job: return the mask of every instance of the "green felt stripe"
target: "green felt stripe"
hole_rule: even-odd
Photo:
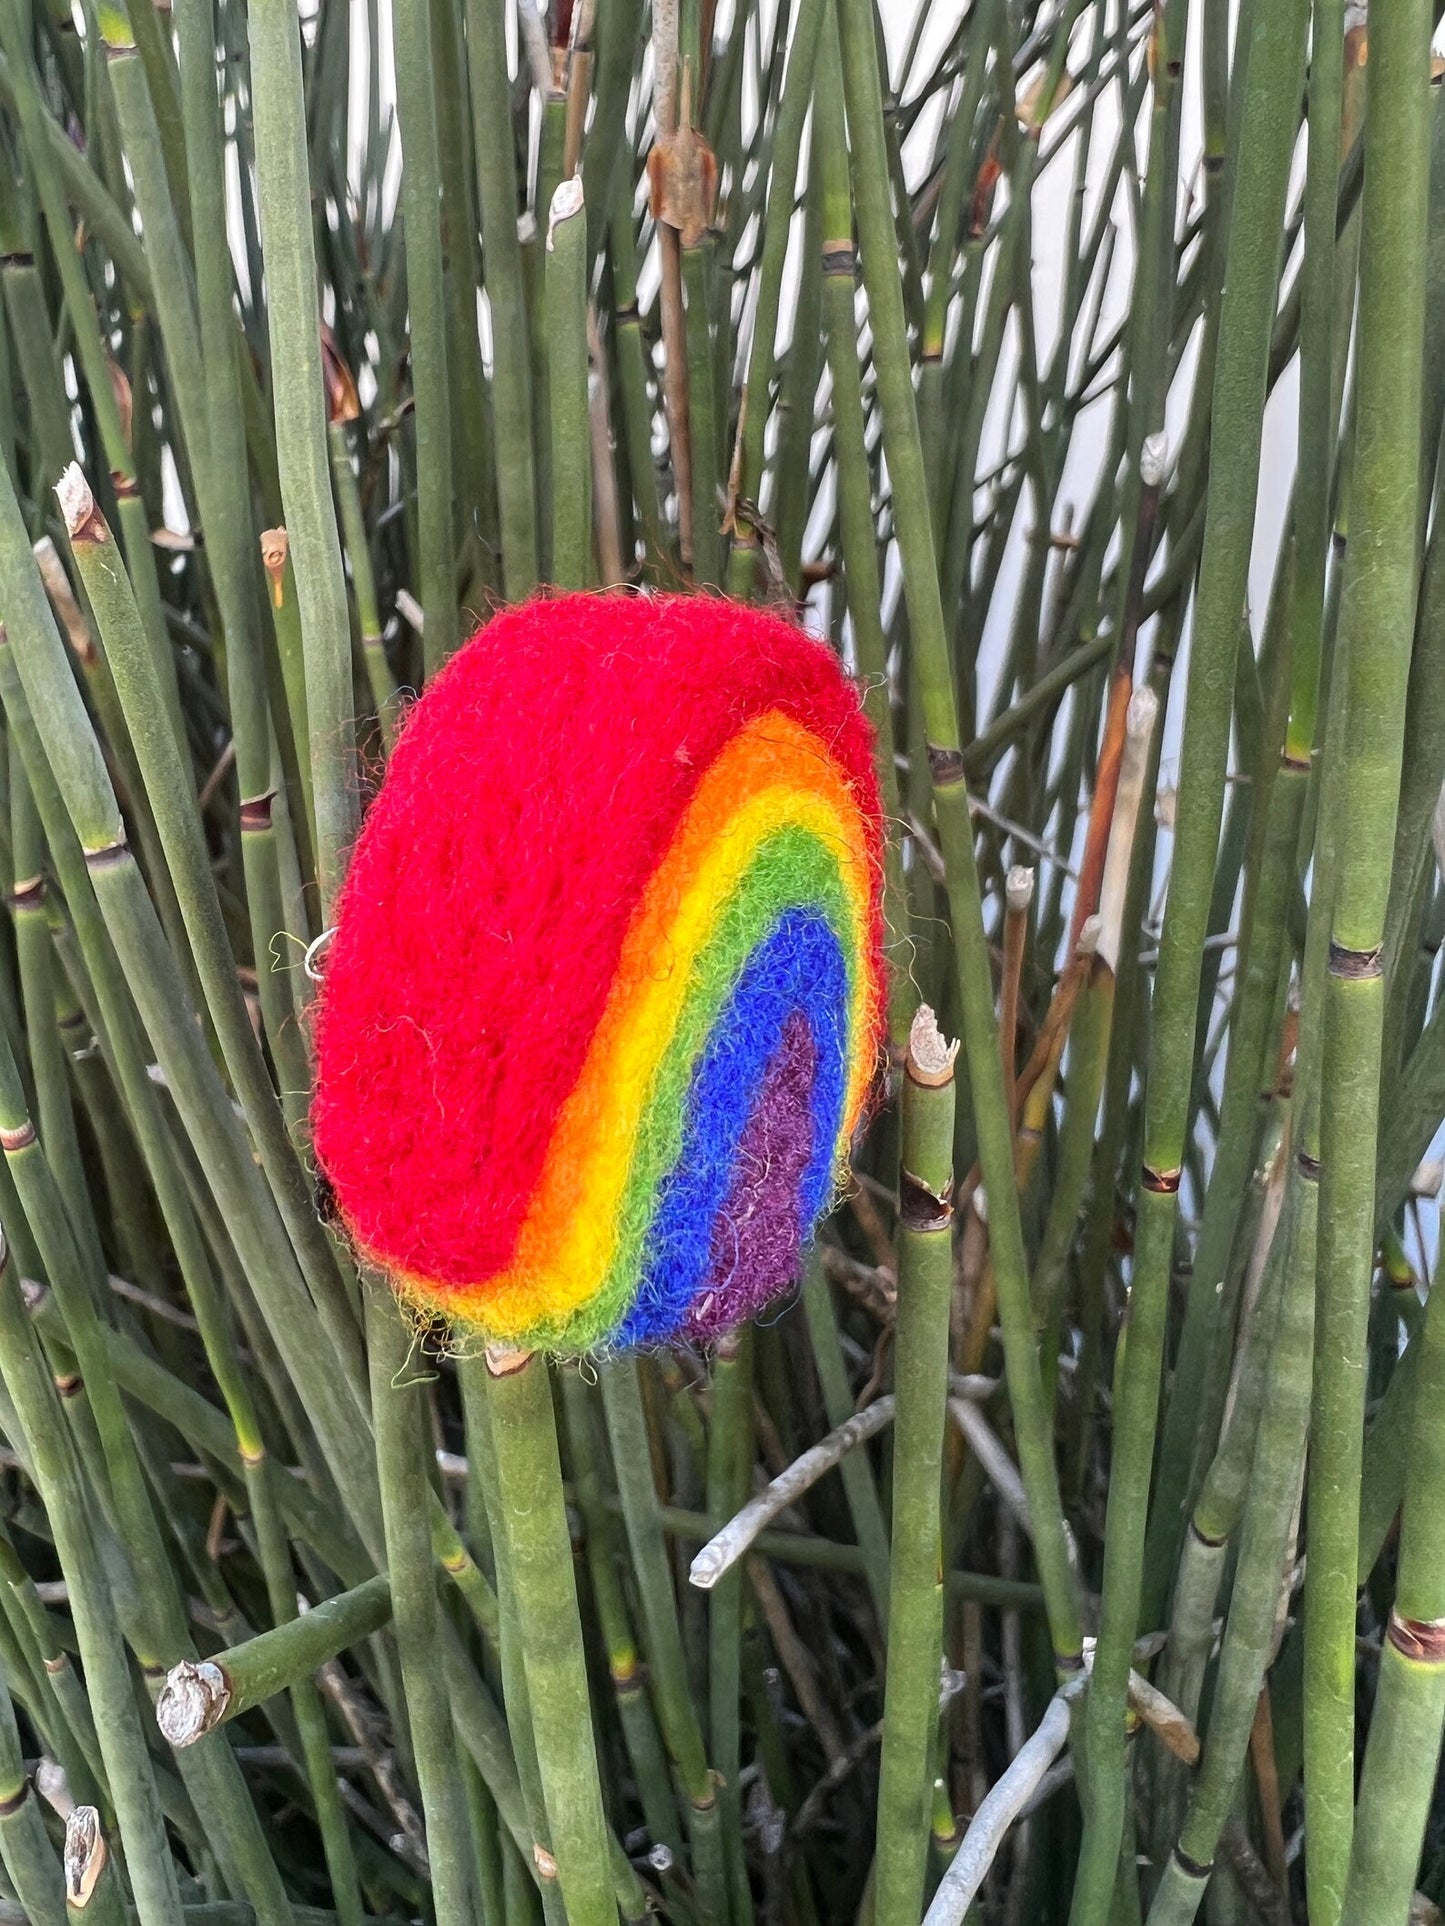
[[[846,961],[851,1002],[858,966],[857,943],[835,848],[799,825],[788,825],[763,843],[719,915],[712,935],[697,961],[684,1007],[652,1082],[620,1209],[619,1234],[613,1262],[601,1288],[565,1320],[542,1320],[517,1342],[524,1347],[576,1353],[598,1348],[620,1325],[637,1295],[647,1235],[656,1209],[658,1188],[680,1155],[688,1093],[698,1061],[724,1005],[752,953],[785,910],[805,904],[821,908],[838,937]]]

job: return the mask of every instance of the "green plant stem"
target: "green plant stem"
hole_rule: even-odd
[[[459,1365],[469,1412],[468,1447],[473,1453],[487,1511],[500,1614],[498,1649],[499,1670],[509,1724],[516,1734],[516,1760],[520,1799],[527,1822],[527,1833],[515,1841],[525,1860],[548,1925],[563,1919],[563,1901],[551,1848],[551,1835],[537,1754],[516,1600],[511,1581],[510,1545],[502,1514],[489,1386],[491,1378],[483,1355],[464,1357]]]
[[[719,493],[722,430],[717,417],[713,371],[714,346],[709,298],[713,243],[705,238],[680,246],[680,269],[685,298],[685,331],[693,545],[693,574],[695,582],[718,585],[722,579],[721,511]]]
[[[215,25],[211,0],[187,0],[178,10],[182,97],[186,127],[205,389],[202,441],[190,451],[200,487],[207,556],[223,615],[227,688],[241,804],[241,847],[264,1021],[284,1089],[301,1092],[308,1082],[308,1066],[285,976],[266,965],[283,921],[273,812],[272,757],[256,579],[255,529],[244,489],[242,511],[223,498],[222,478],[247,477],[247,455],[233,306],[233,267],[227,242],[223,136],[216,86]],[[136,557],[130,571],[137,585],[150,570]]]
[[[329,918],[358,821],[348,618],[340,546],[331,499],[304,114],[299,20],[284,0],[260,0],[248,8],[255,156],[273,341],[284,345],[273,359],[273,417],[282,496],[292,548],[305,649],[307,701],[322,913]],[[435,208],[425,218],[434,226]]]
[[[890,1926],[917,1919],[922,1900],[930,1826],[931,1756],[937,1718],[942,1637],[941,1500],[952,1265],[954,1089],[953,1046],[945,1044],[926,1005],[914,1019],[904,1073],[900,1182],[899,1270],[895,1368],[898,1403],[895,1428],[889,1633],[878,1803],[875,1917]]]
[[[1243,128],[1213,399],[1214,440],[1202,565],[1193,631],[1173,863],[1153,1006],[1133,1273],[1127,1317],[1127,1349],[1114,1386],[1115,1424],[1098,1643],[1085,1711],[1088,1769],[1085,1839],[1071,1906],[1071,1926],[1102,1926],[1116,1885],[1127,1790],[1124,1725],[1130,1651],[1139,1626],[1144,1544],[1181,1169],[1186,1143],[1202,952],[1208,921],[1230,733],[1233,675],[1250,549],[1268,354],[1294,124],[1279,102],[1295,98],[1304,58],[1304,8],[1295,0],[1257,11],[1244,85]]]
[[[216,1654],[209,1660],[224,1676],[225,1696],[218,1715],[207,1723],[205,1731],[240,1716],[306,1678],[339,1653],[359,1643],[392,1620],[391,1581],[380,1574],[239,1645]],[[177,1738],[174,1743],[193,1742]]]
[[[741,400],[731,487],[756,506],[761,506],[764,454],[784,266],[790,230],[802,133],[812,95],[820,32],[830,13],[825,0],[802,0],[790,38],[789,56],[773,132],[767,201],[762,224],[763,243],[746,376]],[[756,536],[738,531],[728,558],[728,591],[733,597],[746,598],[752,587],[759,552]]]
[[[687,1799],[687,1816],[701,1916],[707,1926],[721,1926],[728,1918],[727,1884],[715,1786],[692,1696],[647,1445],[647,1431],[635,1361],[622,1357],[600,1369],[603,1400],[643,1620],[644,1640],[661,1730]]]
[[[608,226],[608,251],[614,294],[612,325],[621,409],[621,429],[633,497],[646,560],[655,570],[670,552],[660,512],[657,465],[652,446],[653,401],[649,392],[650,362],[638,304],[636,245],[633,232],[630,192],[619,192]]]
[[[1386,977],[1391,987],[1402,967],[1407,980],[1419,946],[1434,878],[1429,825],[1445,772],[1441,758],[1445,733],[1440,704],[1445,681],[1440,664],[1445,641],[1445,528],[1440,511],[1445,498],[1445,471],[1437,462],[1427,523],[1430,530],[1422,573],[1415,648],[1412,652],[1405,743],[1387,924]],[[1427,291],[1427,329],[1424,359],[1427,405],[1421,453],[1427,468],[1435,453],[1441,390],[1433,371],[1442,359],[1439,264],[1445,260],[1445,116],[1439,112],[1437,99],[1432,137],[1429,240],[1431,271]],[[1387,993],[1384,1074],[1393,1075],[1401,1064],[1408,999]]]
[[[276,529],[263,536],[261,546],[268,581],[271,627],[273,646],[267,666],[269,706],[284,770],[295,769],[295,809],[301,820],[304,846],[309,853],[314,845],[314,806],[307,712],[305,657],[294,571],[289,550],[289,536],[284,529]],[[284,558],[277,567],[277,542],[284,551]]]
[[[829,1427],[836,1429],[855,1413],[854,1395],[848,1377],[829,1284],[815,1250],[809,1261],[802,1299]],[[850,1450],[842,1459],[839,1466],[870,1592],[881,1629],[886,1636],[890,1578],[888,1532],[876,1483],[865,1453]]]
[[[189,1648],[181,1600],[143,1474],[141,1458],[114,1383],[107,1376],[97,1314],[97,1278],[87,1277],[85,1261],[66,1218],[59,1192],[25,1110],[24,1092],[8,1046],[0,1046],[0,1136],[20,1203],[65,1316],[67,1340],[86,1390],[102,1458],[91,1470],[104,1511],[97,1532],[98,1549],[107,1562],[120,1618],[129,1642],[145,1668],[163,1667]],[[229,1750],[206,1745],[184,1763],[183,1777],[201,1809],[229,1879],[256,1906],[263,1921],[289,1926],[289,1908],[254,1809]],[[81,1433],[82,1458],[91,1458]]]
[[[492,1416],[499,1504],[524,1658],[532,1725],[557,1871],[571,1926],[611,1926],[616,1914],[587,1683],[546,1363],[539,1356],[489,1361],[488,1395]]]
[[[864,278],[874,330],[874,354],[909,616],[919,672],[933,801],[946,872],[958,991],[984,1181],[989,1195],[990,1229],[1011,1404],[1058,1664],[1067,1673],[1079,1665],[1082,1639],[1028,1296],[1027,1274],[1013,1171],[1013,1129],[1007,1111],[958,721],[915,407],[888,186],[889,175],[873,19],[866,0],[840,0],[839,17],[855,198]]]
[[[1195,1502],[1181,1552],[1160,1683],[1167,1697],[1191,1720],[1197,1721],[1207,1667],[1214,1642],[1214,1617],[1231,1543],[1245,1507],[1266,1391],[1269,1384],[1283,1282],[1290,1260],[1301,1259],[1299,1269],[1307,1273],[1302,1243],[1276,1231],[1252,1316],[1244,1333],[1229,1421]],[[1155,1788],[1154,1835],[1159,1862],[1166,1860],[1183,1819],[1184,1779],[1169,1762]]]
[[[1291,642],[1294,690],[1285,749],[1287,765],[1307,761],[1315,748],[1321,638],[1329,555],[1331,488],[1334,466],[1336,363],[1343,359],[1342,345],[1335,341],[1336,267],[1335,252],[1342,108],[1344,0],[1319,0],[1314,13],[1308,99],[1308,164],[1304,206],[1305,252],[1300,338],[1301,367],[1299,433],[1302,457],[1296,482],[1294,612]]]
[[[33,1786],[25,1770],[18,1730],[8,1685],[0,1679],[0,1855],[32,1926],[62,1926],[65,1919],[65,1892],[60,1863],[47,1836]]]
[[[1045,1382],[1052,1402],[1057,1378],[1058,1343],[1066,1265],[1073,1244],[1092,1160],[1099,1109],[1106,1074],[1114,1013],[1115,975],[1107,963],[1095,957],[1080,993],[1070,1027],[1069,1064],[1065,1117],[1060,1136],[1059,1158],[1052,1199],[1031,1278],[1031,1299],[1040,1341]]]
[[[1310,1551],[1306,1584],[1306,1754],[1311,1826],[1318,1841],[1310,1872],[1311,1913],[1324,1926],[1340,1919],[1353,1819],[1356,1571],[1369,1287],[1374,1247],[1374,1186],[1384,999],[1382,957],[1416,597],[1429,98],[1420,78],[1427,64],[1431,17],[1428,6],[1409,0],[1372,23],[1361,239],[1356,426],[1340,634],[1348,678],[1338,854],[1325,1004],[1320,1139],[1318,1330],[1309,1485]]]
[[[457,491],[456,538],[460,585],[496,587],[497,529],[493,432],[478,329],[477,289],[482,279],[475,208],[475,170],[466,87],[462,10],[450,0],[430,0],[434,79],[432,104],[438,151],[452,161],[440,171],[442,249],[448,322],[447,371],[453,401],[450,441]],[[467,612],[463,609],[457,640],[465,639]]]
[[[887,641],[883,628],[882,601],[855,320],[857,282],[839,49],[835,19],[827,18],[817,59],[816,113],[823,235],[823,306],[837,458],[839,533],[847,601],[867,709],[876,733],[879,785],[887,821],[896,824],[901,815]],[[885,853],[884,911],[890,942],[889,1044],[895,1060],[902,1062],[914,1000],[905,950],[911,934],[899,836],[890,833]],[[730,566],[746,551],[736,548]]]
[[[15,105],[35,173],[37,194],[52,236],[65,236],[54,252],[65,301],[107,463],[112,473],[126,547],[133,568],[166,708],[178,741],[185,741],[173,658],[165,632],[143,504],[137,491],[130,439],[123,424],[92,299],[80,257],[70,243],[62,180],[65,170],[49,135],[55,124],[48,120],[35,74],[22,49],[19,22],[7,1],[0,9],[0,41],[14,53]],[[54,482],[72,451],[67,438],[59,464],[47,472],[46,481]],[[73,144],[62,132],[59,137],[65,153],[74,156]],[[5,276],[8,300],[12,278]]]
[[[426,1831],[431,1883],[439,1918],[465,1925],[472,1919],[471,1848],[438,1640],[438,1615],[428,1519],[430,1490],[422,1449],[422,1406],[413,1335],[395,1295],[383,1281],[368,1279],[365,1289],[371,1390],[391,1603]]]
[[[426,0],[394,9],[392,24],[397,109],[403,153],[401,192],[404,218],[410,354],[414,401],[419,540],[418,578],[425,618],[423,645],[427,674],[434,674],[454,650],[459,639],[453,518],[455,501],[445,279],[442,249],[441,180],[431,14]]]
[[[503,581],[509,600],[520,600],[533,589],[539,577],[535,470],[533,458],[530,332],[517,227],[517,197],[503,12],[490,0],[467,0],[466,19],[472,126],[482,230],[485,285],[491,312],[494,348],[493,403]]]
[[[743,1572],[740,1565],[714,1587],[709,1598],[709,1731],[721,1835],[727,1864],[730,1910],[733,1926],[750,1926],[752,1907],[743,1846],[742,1805],[738,1782],[741,1765],[741,1647],[744,1609]],[[712,1417],[708,1435],[707,1492],[709,1514],[721,1525],[748,1500],[753,1453],[751,1413],[753,1334],[746,1328],[719,1341],[714,1360]]]
[[[317,1363],[319,1330],[306,1303],[306,1289],[274,1202],[218,1077],[128,851],[94,736],[89,730],[28,556],[8,480],[0,474],[0,571],[8,606],[18,619],[9,649],[0,647],[0,690],[13,726],[28,731],[33,703],[34,736],[20,735],[30,783],[45,816],[42,785],[50,780],[33,737],[42,742],[86,860],[85,873],[190,1136],[206,1158],[206,1175],[265,1311],[267,1324],[294,1380],[307,1383],[310,1404],[327,1440],[328,1457],[360,1529],[379,1543],[374,1470],[356,1427],[355,1407],[331,1369]],[[46,819],[51,847],[64,846],[72,833]],[[106,959],[95,944],[96,963]]]
[[[76,1806],[67,1817],[65,1839],[65,1917],[76,1926],[125,1926],[126,1916],[122,1878],[109,1849],[99,1814],[94,1807]]]
[[[75,1794],[102,1806],[108,1823],[113,1820],[115,1809],[104,1785],[99,1745],[89,1701],[54,1620],[39,1598],[34,1585],[8,1538],[0,1538],[0,1570],[18,1618],[29,1630],[31,1646],[51,1690],[70,1740],[62,1729],[55,1734],[57,1754]]]
[[[1445,1429],[1439,1420],[1445,1395],[1445,1320],[1437,1303],[1428,1304],[1421,1333],[1406,1462],[1399,1568],[1394,1602],[1388,1618],[1356,1809],[1354,1836],[1341,1916],[1368,1926],[1383,1926],[1410,1909],[1445,1720],[1445,1659],[1439,1630],[1445,1617],[1445,1522],[1437,1499],[1445,1473]]]
[[[332,1758],[328,1731],[318,1688],[310,1673],[291,1680],[289,1702],[299,1741],[302,1762],[314,1805],[326,1866],[341,1926],[363,1926],[364,1912],[353,1839]],[[256,1465],[247,1460],[247,1479],[275,1636],[301,1620],[292,1573],[290,1550],[274,1496],[275,1472],[267,1463]]]
[[[566,485],[553,488],[552,577],[561,588],[580,589],[592,582],[592,473],[589,435],[585,209],[580,176],[560,182],[551,200],[546,240],[545,289],[546,335],[553,477],[567,477]]]
[[[206,1455],[239,1486],[242,1480],[243,1466],[228,1416],[174,1376],[134,1340],[119,1330],[104,1331],[107,1369],[125,1393],[167,1421],[199,1451]],[[278,1480],[278,1503],[293,1532],[320,1555],[331,1568],[355,1583],[360,1583],[366,1555],[296,1476],[287,1473]],[[47,1337],[64,1334],[58,1306],[47,1297],[38,1300],[31,1312],[38,1329]]]
[[[37,445],[39,463],[46,474],[57,474],[73,454],[64,407],[60,400],[62,381],[54,350],[41,276],[18,217],[21,190],[13,175],[0,176],[0,202],[6,209],[0,216],[0,243],[8,257],[0,275],[0,282],[18,374],[32,401],[32,434]],[[9,24],[0,18],[0,32]]]
[[[605,1507],[598,1465],[602,1446],[594,1423],[593,1404],[579,1373],[566,1370],[562,1375],[569,1458],[577,1504],[583,1519],[592,1598],[602,1636],[626,1749],[638,1783],[639,1797],[650,1836],[681,1862],[683,1847],[670,1773],[650,1701],[645,1672],[636,1647],[619,1569],[618,1524]]]
[[[129,579],[106,524],[76,468],[64,478],[66,510],[77,567],[87,589],[158,819],[192,949],[226,1062],[268,1154],[268,1169],[303,1253],[312,1254],[309,1275],[319,1312],[348,1382],[359,1386],[361,1369],[355,1321],[333,1261],[311,1213],[290,1142],[240,994],[199,818],[191,804],[185,776],[156,695],[153,673]]]
[[[1280,963],[1296,885],[1295,862],[1309,763],[1294,761],[1281,743],[1278,768],[1269,784],[1257,779],[1253,841],[1238,953],[1244,981],[1230,1014],[1230,1046],[1220,1110],[1219,1147],[1210,1176],[1164,1430],[1158,1486],[1146,1550],[1144,1620],[1150,1623],[1163,1615],[1182,1526],[1181,1521],[1218,1432],[1225,1389],[1233,1294],[1229,1285],[1241,1216],[1260,1130],[1261,1095],[1273,1082],[1270,1055],[1283,1009],[1278,994]]]
[[[11,900],[14,906],[15,947],[28,1036],[38,1127],[68,1214],[94,1274],[104,1271],[104,1258],[86,1180],[72,1102],[62,1037],[58,1026],[54,962],[45,897],[44,849],[38,814],[26,780],[17,743],[12,736],[9,745],[12,850],[15,870]]]
[[[93,223],[122,273],[133,295],[146,304],[153,294],[144,251],[127,214],[104,185],[97,172],[53,115],[46,113],[39,125],[40,138],[63,183],[67,200]],[[23,82],[8,58],[0,66],[0,94],[9,106],[18,99]],[[40,150],[38,144],[30,149],[32,155]]]
[[[0,1369],[17,1412],[67,1580],[69,1601],[108,1781],[113,1796],[132,1885],[143,1926],[184,1926],[178,1887],[165,1836],[164,1821],[116,1619],[88,1525],[90,1511],[56,1396],[20,1301],[18,1286],[7,1248],[0,1260]]]
[[[386,751],[394,747],[400,721],[397,684],[386,655],[374,576],[357,477],[353,467],[346,422],[334,419],[327,425],[333,481],[338,504],[356,607],[362,656]]]
[[[1188,1926],[1201,1900],[1219,1838],[1234,1806],[1265,1667],[1269,1661],[1290,1530],[1298,1498],[1308,1420],[1314,1322],[1312,1240],[1290,1253],[1248,1491],[1233,1593],[1213,1696],[1203,1759],[1184,1824],[1148,1915],[1152,1926]],[[1294,1226],[1282,1223],[1278,1236],[1294,1237]]]

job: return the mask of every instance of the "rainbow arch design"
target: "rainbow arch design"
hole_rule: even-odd
[[[879,1062],[882,1022],[881,820],[868,726],[832,653],[776,617],[711,598],[608,595],[543,599],[501,614],[460,652],[412,711],[358,843],[340,906],[316,1023],[315,1148],[353,1241],[409,1297],[507,1346],[571,1353],[718,1335],[795,1281],[801,1248],[831,1198]]]

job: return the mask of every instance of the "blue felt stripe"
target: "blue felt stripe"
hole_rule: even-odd
[[[789,1015],[800,1011],[809,1023],[819,1063],[812,1094],[813,1152],[799,1190],[800,1222],[810,1228],[831,1194],[835,1148],[847,1089],[849,994],[846,960],[837,936],[820,906],[802,905],[786,910],[751,954],[702,1052],[689,1090],[680,1158],[660,1185],[647,1243],[650,1254],[633,1303],[616,1337],[619,1347],[662,1342],[681,1327],[708,1274],[715,1220],[729,1193],[741,1140]]]

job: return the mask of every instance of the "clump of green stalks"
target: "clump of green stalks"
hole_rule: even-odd
[[[919,0],[553,0],[0,0],[0,991],[0,1920],[505,1925],[927,1926],[1403,1924],[1445,1905],[1445,1313],[1433,1307],[1445,1023],[1437,958],[1445,931],[1445,141],[1426,1],[1284,0]],[[330,1227],[308,1157],[309,1011],[351,842],[414,692],[495,608],[545,586],[695,588],[793,608],[842,652],[870,708],[889,813],[890,1068],[852,1176],[790,1306],[718,1346],[564,1368],[415,1333]]]

